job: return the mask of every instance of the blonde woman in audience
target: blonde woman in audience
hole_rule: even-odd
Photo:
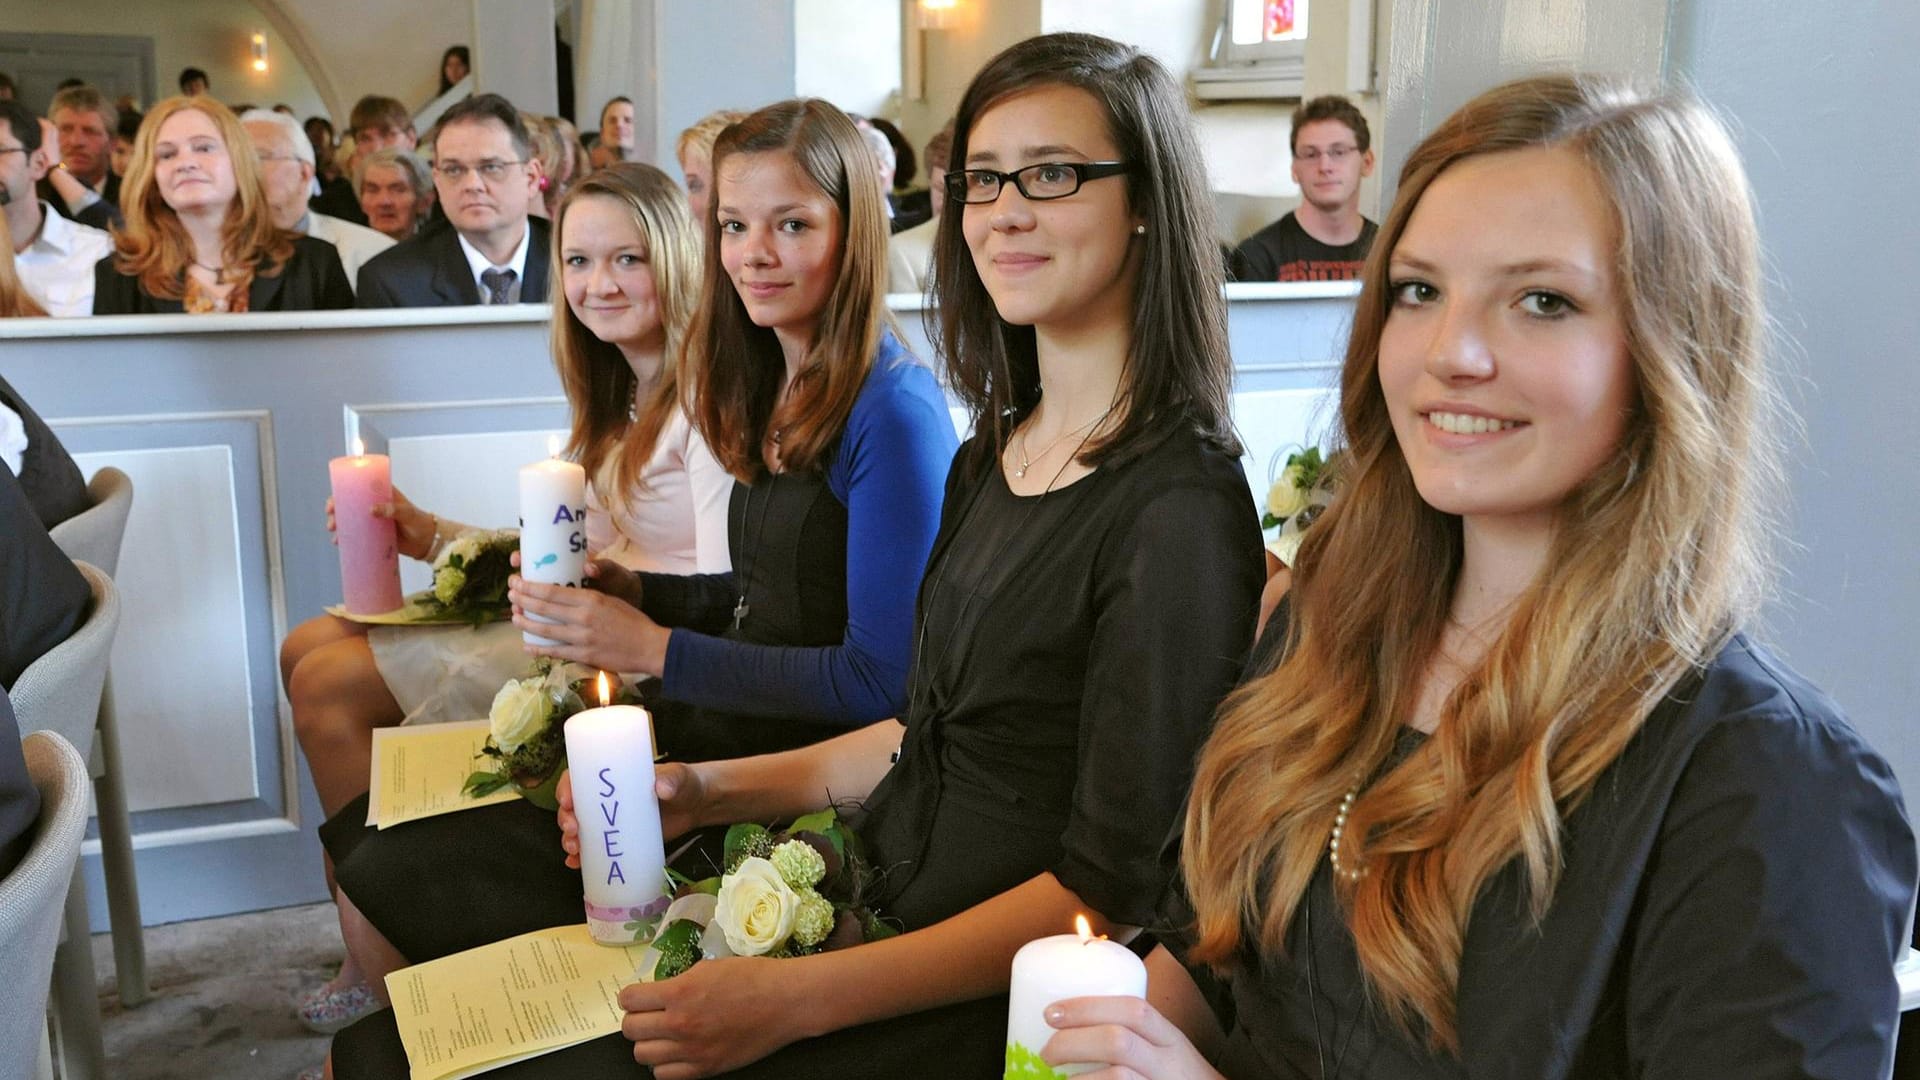
[[[251,141],[233,113],[212,97],[174,97],[156,104],[141,125],[120,199],[126,227],[115,234],[115,253],[96,266],[95,314],[187,313],[351,308],[355,297],[332,244],[276,227],[258,172]]]
[[[691,317],[699,279],[699,247],[676,185],[652,166],[628,162],[588,176],[559,204],[552,259],[562,275],[552,325],[552,352],[572,413],[566,456],[583,464],[590,475],[587,538],[595,556],[632,569],[677,573],[719,573],[729,569],[725,515],[733,482],[692,428],[681,404],[680,342]],[[505,621],[484,627],[373,627],[323,614],[299,626],[282,645],[281,662],[295,727],[323,807],[330,815],[367,789],[375,727],[481,717],[503,682],[528,668],[519,631]],[[428,560],[466,528],[420,509],[396,492],[394,503],[375,511],[396,521],[402,554]],[[363,1012],[370,995],[353,965],[301,1006],[303,1017],[316,1029],[329,1030]]]
[[[710,199],[713,180],[711,158],[715,141],[726,127],[744,118],[747,114],[733,110],[721,110],[710,114],[683,131],[677,139],[676,154],[684,179],[688,202],[696,222],[701,224],[701,232],[706,232],[704,223],[711,211]]]
[[[530,138],[532,156],[539,161],[541,168],[539,182],[541,198],[530,205],[530,213],[551,219],[555,208],[565,192],[565,169],[568,163],[567,151],[553,125],[553,118],[522,111],[521,117]]]
[[[45,316],[47,312],[25,288],[17,273],[11,231],[4,216],[0,214],[0,318],[31,317]]]
[[[1914,903],[1915,844],[1892,772],[1824,696],[1748,635],[1768,570],[1760,512],[1784,497],[1772,457],[1781,423],[1766,373],[1759,246],[1746,178],[1727,131],[1697,102],[1564,75],[1512,82],[1469,102],[1412,151],[1366,270],[1342,379],[1342,418],[1350,455],[1339,496],[1304,538],[1292,594],[1200,757],[1178,854],[1185,884],[1162,949],[1150,957],[1149,1001],[1091,998],[1057,1004],[1048,1063],[1099,1058],[1142,1078],[1659,1077],[1741,1080],[1887,1076],[1899,1014],[1894,970]]]

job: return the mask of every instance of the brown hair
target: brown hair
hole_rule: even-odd
[[[1559,872],[1562,817],[1580,803],[1677,681],[1712,657],[1759,602],[1766,576],[1758,500],[1776,473],[1755,226],[1746,178],[1726,131],[1700,104],[1591,77],[1530,77],[1486,92],[1456,112],[1412,152],[1364,275],[1342,377],[1341,415],[1350,455],[1341,495],[1307,535],[1298,557],[1286,659],[1230,696],[1197,767],[1183,842],[1183,872],[1196,915],[1197,959],[1231,967],[1251,948],[1275,956],[1325,854],[1337,807],[1358,777],[1373,776],[1385,763],[1443,633],[1461,558],[1461,522],[1422,501],[1394,436],[1377,372],[1378,347],[1391,310],[1388,260],[1429,184],[1457,162],[1484,154],[1559,147],[1581,156],[1610,200],[1619,238],[1615,275],[1638,400],[1618,449],[1562,505],[1546,563],[1483,658],[1443,705],[1437,731],[1411,756],[1357,796],[1341,834],[1341,856],[1366,869],[1357,882],[1335,878],[1364,974],[1375,996],[1400,1023],[1423,1022],[1431,1046],[1458,1051],[1455,994],[1471,908],[1493,874],[1518,859],[1536,918],[1549,907]]]
[[[651,165],[628,162],[603,168],[578,181],[559,202],[554,216],[549,263],[556,277],[564,276],[563,236],[567,214],[584,198],[604,198],[617,202],[630,216],[646,246],[646,258],[654,283],[664,335],[661,371],[643,403],[635,400],[636,378],[621,352],[613,343],[602,341],[582,324],[558,285],[553,289],[552,354],[570,406],[572,428],[566,454],[584,467],[604,503],[617,511],[630,508],[660,434],[680,406],[682,387],[679,368],[682,341],[697,297],[700,245],[683,196],[670,178]]]
[[[1174,429],[1189,428],[1217,448],[1239,455],[1228,406],[1232,376],[1219,255],[1204,165],[1182,89],[1156,60],[1133,47],[1085,33],[1057,33],[1027,39],[992,58],[968,86],[955,116],[951,163],[965,163],[970,130],[982,113],[1006,97],[1038,86],[1057,85],[1083,89],[1101,103],[1120,159],[1130,165],[1125,180],[1130,213],[1145,222],[1146,234],[1133,238],[1141,247],[1141,269],[1135,282],[1129,347],[1121,378],[1127,399],[1124,416],[1110,432],[1087,442],[1078,459],[1091,466],[1141,454]],[[980,437],[966,443],[956,463],[982,475],[997,459],[1012,433],[1040,400],[1035,328],[1004,322],[980,277],[962,231],[963,202],[950,198],[945,201],[934,247],[934,292],[938,313],[937,346],[955,393],[967,404]]]
[[[1290,152],[1297,152],[1297,136],[1302,127],[1310,123],[1322,121],[1336,121],[1348,127],[1354,135],[1356,149],[1363,154],[1370,149],[1370,130],[1364,115],[1349,99],[1338,95],[1326,95],[1303,102],[1292,114],[1290,133]]]
[[[30,317],[43,316],[48,314],[26,290],[17,273],[11,232],[4,215],[0,213],[0,318]]]
[[[367,95],[358,100],[350,112],[348,134],[358,139],[361,132],[372,127],[385,127],[398,132],[414,133],[414,125],[410,114],[404,104],[394,98],[377,95]]]
[[[722,263],[718,215],[703,222],[707,249],[705,290],[687,339],[683,370],[692,399],[688,411],[718,461],[734,476],[749,483],[765,467],[761,445],[768,429],[782,431],[781,464],[790,471],[824,470],[829,449],[837,441],[868,374],[888,319],[884,303],[888,230],[873,158],[852,120],[834,105],[819,99],[797,99],[766,106],[725,129],[715,143],[712,159],[716,184],[724,160],[737,154],[786,153],[839,209],[843,231],[838,275],[821,313],[809,352],[784,401],[780,400],[785,361],[774,331],[754,325]]]
[[[222,260],[229,269],[237,270],[243,282],[255,275],[276,276],[292,256],[296,234],[275,226],[259,175],[256,155],[249,136],[232,111],[217,100],[204,96],[177,96],[161,101],[148,113],[136,137],[123,184],[120,205],[126,224],[115,232],[114,268],[121,274],[138,278],[141,290],[154,298],[179,299],[184,295],[185,274],[194,254],[191,240],[175,212],[164,201],[155,180],[154,152],[160,128],[174,115],[187,110],[198,110],[210,119],[225,144],[237,188],[222,227]]]
[[[47,114],[50,119],[55,113],[63,110],[96,113],[101,119],[103,129],[110,137],[118,129],[119,111],[98,88],[84,83],[61,90],[52,97]]]

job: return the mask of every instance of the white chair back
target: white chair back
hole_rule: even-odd
[[[42,799],[36,838],[21,863],[0,882],[0,972],[6,972],[7,992],[0,995],[0,1077],[34,1076],[46,1035],[46,1012],[52,965],[66,896],[85,831],[91,785],[84,759],[68,741],[51,732],[30,734],[22,741],[28,771]]]
[[[93,504],[89,509],[58,524],[50,532],[51,537],[69,558],[90,563],[112,577],[117,574],[117,565],[133,495],[133,486],[130,477],[119,469],[107,466],[95,473],[87,488]]]
[[[119,593],[106,573],[85,562],[76,562],[76,566],[88,581],[93,595],[93,607],[87,619],[71,636],[28,666],[9,692],[23,731],[55,730],[86,754],[91,748],[110,651],[120,614]]]

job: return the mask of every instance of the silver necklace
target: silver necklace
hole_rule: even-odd
[[[1043,459],[1055,448],[1070,437],[1094,427],[1109,416],[1115,407],[1111,405],[1103,413],[1084,423],[1064,433],[1048,443],[1041,452],[1030,460],[1028,454],[1027,428],[1023,425],[1020,434],[1020,463],[1014,474],[1016,479],[1023,479],[1034,461]]]

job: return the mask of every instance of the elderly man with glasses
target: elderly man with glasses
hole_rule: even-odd
[[[434,138],[433,174],[437,195],[450,225],[402,242],[368,262],[359,273],[357,293],[360,307],[412,307],[547,302],[549,225],[541,218],[529,218],[529,208],[539,201],[541,168],[532,153],[529,135],[514,107],[498,94],[480,94],[456,104],[443,115]]]
[[[315,154],[299,122],[289,115],[255,108],[240,118],[252,142],[259,165],[259,174],[276,225],[334,244],[350,282],[369,259],[394,245],[394,240],[374,230],[330,216],[310,208],[308,198],[315,172]]]
[[[1331,95],[1310,100],[1293,113],[1291,131],[1291,174],[1301,193],[1301,203],[1295,210],[1251,236],[1234,251],[1230,261],[1231,279],[1246,282],[1292,282],[1358,279],[1378,227],[1359,212],[1361,181],[1372,172],[1374,161],[1367,122],[1357,107],[1345,98]]]

